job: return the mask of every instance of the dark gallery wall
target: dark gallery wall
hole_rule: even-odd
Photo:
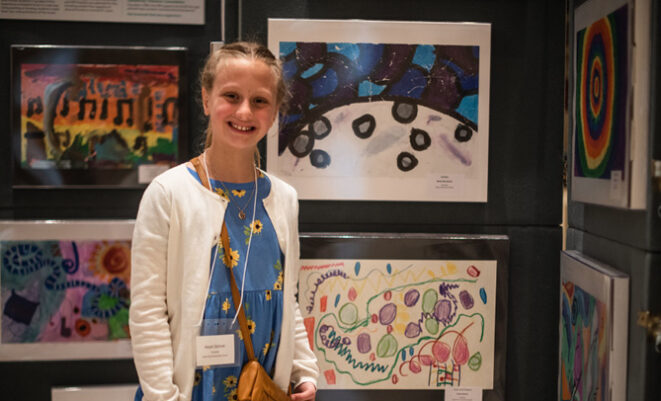
[[[567,239],[567,249],[574,249],[611,266],[627,274],[630,278],[629,299],[627,366],[627,400],[658,400],[661,393],[661,383],[658,379],[661,371],[661,354],[655,350],[654,342],[649,340],[647,329],[637,324],[638,312],[643,311],[657,312],[661,306],[661,294],[658,290],[658,285],[661,281],[661,254],[630,246],[624,243],[611,240],[601,235],[596,235],[569,227]]]
[[[267,18],[354,19],[380,20],[471,22],[492,23],[489,167],[488,204],[456,204],[420,203],[405,204],[362,202],[344,202],[340,205],[323,202],[308,203],[302,211],[302,222],[319,223],[350,222],[376,224],[393,224],[550,225],[560,224],[561,212],[562,130],[564,74],[564,1],[415,1],[404,5],[398,0],[326,1],[287,0],[275,2],[244,0],[242,10],[242,38],[267,39]]]
[[[265,42],[267,35],[267,18],[344,19],[471,22],[487,22],[492,24],[488,202],[484,204],[454,203],[354,202],[302,201],[300,214],[302,231],[472,233],[505,234],[510,236],[510,251],[506,367],[506,393],[503,400],[557,400],[559,252],[561,248],[562,160],[565,4],[561,1],[418,1],[405,3],[395,0],[338,0],[331,2],[292,0],[265,3],[258,0],[243,0],[241,32],[243,38],[257,38]],[[320,391],[317,398],[322,401],[335,399],[356,400],[382,399],[392,401],[411,396],[421,400],[438,400],[440,395],[432,391],[334,391]]]
[[[300,201],[300,230],[308,232],[399,232],[504,234],[510,237],[506,366],[506,391],[501,400],[556,400],[557,380],[559,253],[561,246],[562,163],[565,3],[557,0],[477,0],[455,1],[344,0],[328,1],[284,0],[269,2],[259,0],[227,1],[227,39],[267,39],[267,18],[285,18],[487,22],[492,24],[488,203],[477,203]],[[212,40],[220,40],[220,1],[206,0],[206,25],[196,26],[0,20],[0,50],[8,57],[0,66],[0,93],[9,93],[9,46],[16,43],[33,44],[188,46],[188,71],[191,84]],[[134,218],[142,191],[133,189],[113,190],[12,189],[9,138],[6,134],[0,144],[0,219],[48,218]],[[135,382],[137,378],[131,361],[0,363],[0,399],[35,401],[48,399],[51,386],[88,385]],[[351,400],[384,399],[389,401],[411,396],[421,400],[437,400],[442,394],[436,391],[341,391],[320,391],[317,400],[344,399]],[[192,101],[188,106],[190,121],[189,155],[193,155],[197,132],[201,131],[199,106]],[[0,131],[9,132],[9,96],[0,98]]]
[[[639,313],[647,311],[653,316],[659,316],[661,309],[661,294],[658,289],[661,284],[661,173],[658,169],[661,162],[661,127],[658,123],[661,110],[659,99],[661,88],[659,61],[661,54],[661,41],[659,37],[661,7],[658,1],[652,1],[649,16],[652,30],[650,41],[651,50],[650,75],[651,90],[648,151],[650,178],[646,184],[647,196],[645,210],[630,210],[572,201],[571,181],[569,187],[567,249],[577,250],[628,275],[629,279],[628,353],[626,386],[628,400],[659,400],[661,392],[661,350],[646,327],[639,325]],[[569,1],[569,10],[580,5],[580,1]],[[573,142],[570,141],[568,154],[572,154]],[[573,77],[569,76],[569,87],[573,87]],[[570,99],[570,111],[574,107]],[[573,117],[570,113],[570,125]],[[569,172],[572,167],[570,159]]]

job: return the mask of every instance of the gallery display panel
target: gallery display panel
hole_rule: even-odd
[[[303,233],[301,237],[301,267],[299,275],[299,302],[310,345],[317,357],[321,373],[318,384],[319,390],[423,390],[444,390],[462,387],[475,387],[484,390],[485,400],[504,400],[505,375],[508,241],[507,236],[343,233]]]

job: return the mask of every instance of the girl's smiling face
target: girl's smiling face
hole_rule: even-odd
[[[204,112],[209,118],[209,122],[212,135],[212,147],[221,146],[224,150],[247,151],[252,155],[257,144],[265,135],[275,120],[278,107],[276,96],[276,80],[272,69],[261,61],[242,58],[233,58],[221,63],[218,67],[213,86],[210,92],[203,88],[202,93]]]

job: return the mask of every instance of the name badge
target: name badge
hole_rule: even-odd
[[[235,344],[235,334],[225,334],[221,335],[205,335],[196,337],[197,367],[209,366],[232,366],[237,364],[237,358]]]

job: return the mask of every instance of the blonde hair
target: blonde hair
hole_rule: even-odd
[[[242,58],[254,61],[261,61],[271,69],[276,82],[276,105],[282,115],[286,112],[287,101],[290,95],[284,80],[282,72],[282,67],[279,61],[268,48],[261,44],[254,42],[235,42],[226,44],[219,49],[213,52],[208,56],[200,73],[199,80],[202,89],[209,93],[211,93],[218,70],[223,64],[229,60]],[[208,124],[206,129],[204,147],[206,149],[211,145],[212,137],[210,125]],[[259,166],[260,155],[257,148],[256,151],[256,161]]]

